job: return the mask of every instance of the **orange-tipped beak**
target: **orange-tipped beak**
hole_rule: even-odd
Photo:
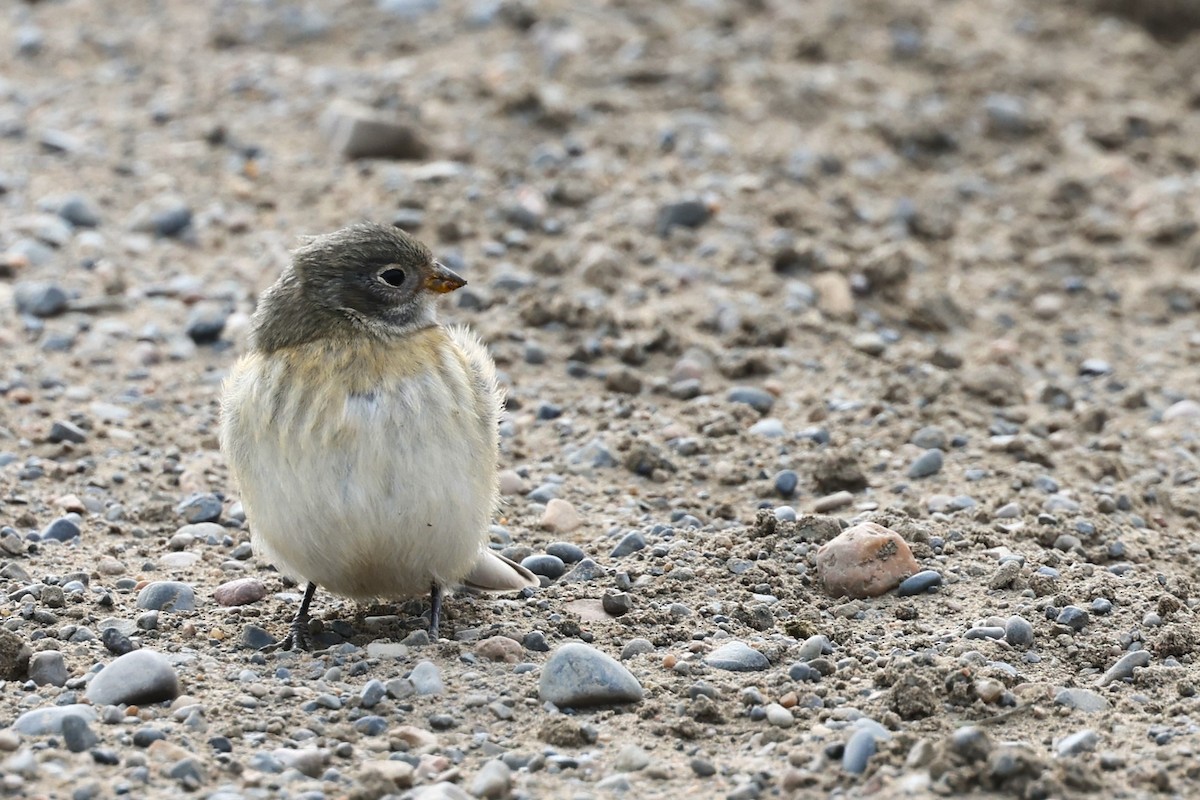
[[[435,261],[432,269],[424,283],[425,288],[439,294],[449,293],[466,285],[466,280],[439,262]]]

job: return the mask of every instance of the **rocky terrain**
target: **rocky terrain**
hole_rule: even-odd
[[[1200,16],[1191,2],[715,0],[327,0],[15,0],[0,9],[0,353],[0,791],[11,797],[424,798],[1071,796],[1186,797],[1199,779],[1198,583],[1200,210]],[[510,399],[501,432],[504,500],[491,543],[543,576],[543,588],[520,595],[451,597],[439,642],[428,640],[423,600],[365,606],[318,594],[315,653],[260,651],[283,635],[301,593],[256,556],[215,440],[221,380],[244,347],[256,295],[274,280],[300,238],[367,218],[412,230],[471,283],[446,299],[445,318],[475,327],[493,351]]]

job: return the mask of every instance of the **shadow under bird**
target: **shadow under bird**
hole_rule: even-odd
[[[487,591],[514,591],[539,585],[533,573],[487,548],[487,529],[498,503],[498,419],[502,401],[492,360],[474,332],[438,324],[436,299],[465,285],[465,280],[435,260],[426,246],[396,228],[361,223],[308,241],[261,300],[253,322],[250,351],[234,367],[224,386],[220,443],[239,490],[256,550],[285,574],[306,583],[303,600],[281,647],[310,649],[309,608],[317,587],[354,599],[392,599],[430,593],[430,635],[437,639],[443,591],[458,584]]]

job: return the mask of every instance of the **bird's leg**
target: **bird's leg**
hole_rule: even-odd
[[[299,608],[290,625],[289,633],[284,640],[274,645],[266,646],[263,650],[290,650],[294,649],[307,650],[312,650],[312,640],[307,626],[310,620],[309,607],[314,597],[317,586],[314,582],[308,582]]]
[[[433,583],[431,588],[430,599],[431,604],[429,629],[428,632],[431,640],[436,641],[439,637],[439,628],[443,595],[441,587],[437,583]]]

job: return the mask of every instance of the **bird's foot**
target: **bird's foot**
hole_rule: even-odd
[[[290,650],[297,649],[305,651],[311,651],[313,647],[313,640],[308,628],[311,617],[308,610],[316,589],[316,584],[308,583],[301,605],[289,626],[289,633],[283,640],[260,648],[260,652],[274,652],[280,650]]]
[[[442,600],[443,595],[441,587],[435,583],[432,586],[430,596],[430,620],[428,632],[431,641],[436,642],[439,638],[439,632],[441,612]]]

